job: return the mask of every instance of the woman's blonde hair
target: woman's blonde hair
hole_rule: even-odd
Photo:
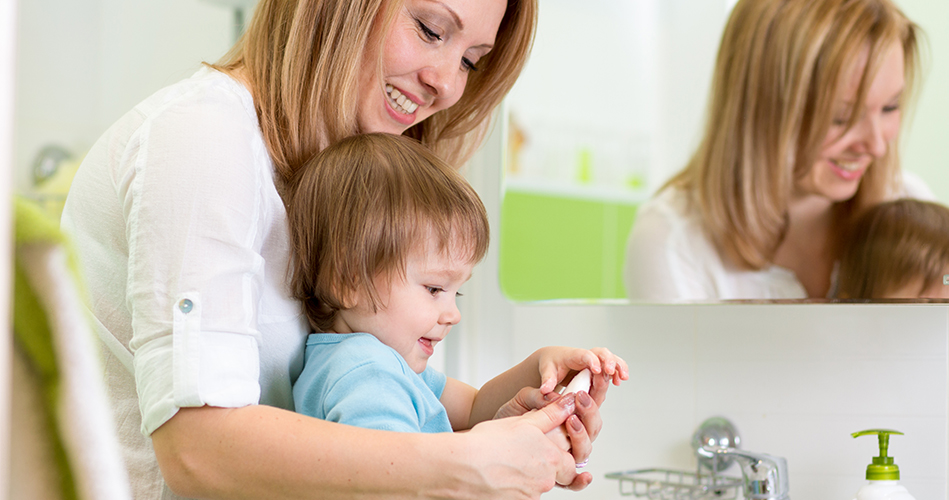
[[[806,175],[816,161],[834,119],[840,97],[863,54],[869,53],[854,101],[864,103],[870,86],[893,43],[903,48],[905,85],[899,105],[907,108],[914,93],[919,58],[916,27],[890,0],[740,0],[735,6],[724,31],[717,58],[703,138],[691,161],[665,186],[683,188],[702,216],[708,234],[722,253],[741,267],[759,270],[770,263],[787,230],[787,211],[796,180]],[[854,198],[837,206],[838,224],[866,207],[893,196],[900,183],[897,141],[893,141],[884,157],[874,161],[865,174]],[[850,111],[847,130],[856,123],[862,110],[856,104]]]
[[[851,232],[841,257],[838,279],[838,298],[872,299],[885,298],[888,294],[921,279],[920,292],[940,282],[949,267],[949,208],[940,204],[910,199],[902,199],[880,204],[867,210],[858,220]]]
[[[406,259],[414,251],[426,250],[428,238],[434,238],[438,250],[474,264],[482,259],[489,245],[489,228],[485,209],[477,194],[459,173],[414,139],[389,134],[369,134],[349,137],[326,148],[296,173],[290,184],[287,207],[293,254],[290,283],[294,296],[301,301],[311,325],[319,331],[325,331],[331,327],[338,311],[347,307],[349,299],[362,291],[375,309],[379,302],[374,280],[380,276],[389,279],[404,275]]]
[[[367,53],[379,54],[378,68],[380,72],[382,48],[393,21],[403,5],[402,0],[261,0],[245,33],[234,47],[212,67],[231,74],[239,70],[251,88],[261,129],[276,170],[284,180],[326,146],[359,132],[356,120],[359,75]],[[493,111],[513,85],[530,52],[536,24],[537,0],[507,0],[507,7],[492,51],[479,61],[479,71],[470,73],[466,90],[457,104],[432,116],[408,130],[405,134],[418,139],[456,167],[460,167],[481,143]]]

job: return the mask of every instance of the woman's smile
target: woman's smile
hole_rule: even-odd
[[[387,84],[385,88],[390,102],[394,109],[404,114],[413,114],[419,105],[416,101],[389,84]]]
[[[386,84],[385,88],[387,111],[394,120],[405,125],[412,125],[416,118],[415,111],[419,108],[420,104],[418,103],[419,99],[410,97],[390,84]]]
[[[861,160],[851,160],[849,161],[837,159],[828,160],[831,165],[832,169],[837,176],[846,181],[858,181],[863,175],[869,165],[869,161]]]

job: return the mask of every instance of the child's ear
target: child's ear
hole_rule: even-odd
[[[357,292],[355,287],[347,287],[336,283],[333,288],[333,293],[337,298],[341,305],[341,309],[351,309],[355,307],[359,304],[358,298],[360,294]]]
[[[343,309],[352,309],[358,305],[357,294],[353,293],[348,293],[341,296],[341,303]]]

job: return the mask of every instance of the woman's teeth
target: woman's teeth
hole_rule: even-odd
[[[388,83],[385,87],[386,92],[394,109],[404,114],[413,114],[419,105],[409,99],[398,90]]]
[[[845,162],[838,160],[832,160],[835,165],[844,170],[850,172],[858,171],[861,167],[859,162]]]

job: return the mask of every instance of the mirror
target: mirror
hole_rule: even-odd
[[[710,80],[721,34],[734,1],[684,0],[644,0],[635,2],[543,0],[537,36],[531,59],[507,100],[507,155],[503,171],[499,271],[501,288],[508,299],[518,302],[561,299],[612,300],[626,298],[622,275],[627,235],[635,221],[638,207],[687,161],[699,141]],[[895,0],[898,6],[923,29],[923,81],[914,111],[905,115],[901,146],[903,169],[920,176],[941,202],[949,203],[949,166],[939,147],[949,125],[949,97],[938,89],[949,87],[949,75],[941,65],[939,55],[949,53],[949,39],[942,28],[949,14],[940,0]]]

